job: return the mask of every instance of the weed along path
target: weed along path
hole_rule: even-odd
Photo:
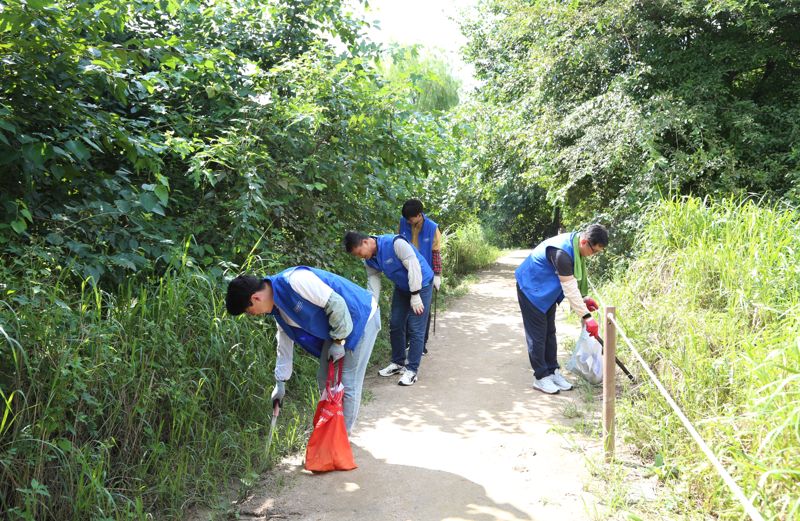
[[[585,407],[580,388],[551,397],[533,390],[513,272],[528,252],[518,251],[505,256],[489,269],[479,273],[479,279],[464,296],[437,317],[437,332],[429,342],[430,354],[423,359],[417,384],[407,388],[396,385],[397,377],[381,378],[372,368],[365,384],[375,397],[362,408],[358,424],[351,439],[358,470],[314,475],[302,470],[301,456],[283,462],[254,494],[238,506],[239,519],[268,519],[359,521],[474,521],[568,520],[596,519],[598,499],[583,490],[590,479],[586,466],[586,451],[599,451],[599,441],[577,434],[575,421],[586,421],[587,410],[581,420],[567,419],[570,411]],[[558,328],[561,341],[577,338],[577,326],[565,323],[560,311]],[[562,365],[568,354],[562,345],[560,354]]]

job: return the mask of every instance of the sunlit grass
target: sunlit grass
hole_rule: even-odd
[[[794,210],[765,206],[753,201],[704,201],[687,198],[664,202],[652,208],[638,242],[638,251],[627,271],[602,289],[606,302],[616,306],[624,327],[672,394],[758,509],[769,519],[797,519],[800,515],[800,288],[800,266],[794,257],[800,243],[800,214]],[[658,462],[674,471],[660,475],[662,482],[685,499],[675,503],[673,514],[690,515],[709,510],[721,520],[742,519],[742,511],[653,386],[645,384],[628,393],[619,403],[618,431],[646,463]],[[620,356],[625,358],[626,348],[620,345]]]

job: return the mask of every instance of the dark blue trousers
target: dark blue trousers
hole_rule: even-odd
[[[557,344],[555,324],[556,302],[551,306],[547,313],[543,313],[530,302],[517,284],[518,299],[523,321],[530,363],[536,378],[541,379],[554,373],[559,367],[557,360]]]

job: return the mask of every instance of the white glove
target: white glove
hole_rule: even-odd
[[[342,343],[334,342],[329,346],[328,355],[329,360],[335,362],[344,357],[345,356],[344,341]]]
[[[411,295],[410,304],[412,309],[416,315],[421,315],[424,311],[424,306],[421,298],[419,294]]]
[[[433,279],[433,284],[434,288],[438,291],[440,289],[441,283],[441,276],[439,275],[435,275]]]
[[[271,402],[274,404],[277,400],[281,405],[283,399],[285,395],[285,381],[276,381],[276,384],[273,390],[271,397]]]

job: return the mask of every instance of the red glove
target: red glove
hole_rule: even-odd
[[[599,325],[596,320],[592,317],[585,319],[584,324],[586,329],[590,336],[594,337],[599,339]]]
[[[585,303],[589,312],[591,312],[595,311],[599,309],[597,302],[593,299],[589,297],[585,297],[584,299],[584,303]]]

